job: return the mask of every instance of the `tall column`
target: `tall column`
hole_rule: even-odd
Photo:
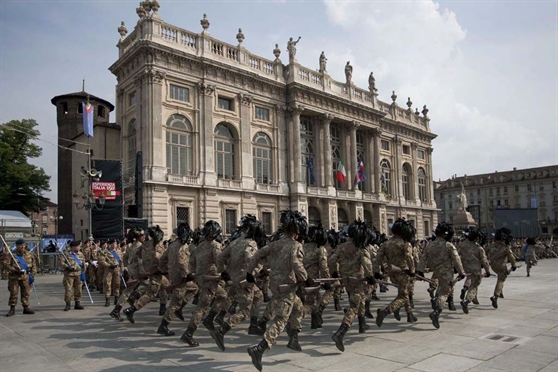
[[[288,164],[287,149],[287,140],[288,136],[285,121],[285,107],[280,105],[276,105],[276,125],[275,129],[277,134],[273,140],[273,146],[277,148],[277,151],[274,155],[274,169],[275,175],[273,179],[278,181],[279,184],[286,182],[287,176],[286,170]]]
[[[434,200],[433,180],[432,169],[432,156],[433,148],[430,147],[426,149],[427,163],[427,177],[426,181],[427,189],[426,187],[427,193],[427,199],[429,204],[432,204]],[[485,206],[487,205],[487,201],[483,201],[483,202]]]
[[[402,140],[396,135],[393,142],[395,149],[395,160],[393,165],[394,175],[394,182],[391,182],[396,189],[392,193],[397,196],[400,205],[405,200],[403,195],[402,180],[401,158],[402,146]]]
[[[360,125],[357,121],[352,121],[350,128],[350,152],[351,161],[349,162],[350,170],[350,177],[348,171],[348,185],[350,190],[356,190],[356,187],[354,183],[354,179],[356,174],[357,162],[357,142],[356,138],[357,131]]]
[[[373,132],[369,130],[365,132],[365,142],[366,146],[365,151],[365,168],[367,177],[365,181],[365,191],[368,193],[375,193],[375,174],[373,173],[375,168],[374,151],[375,145],[374,141]]]
[[[421,202],[419,194],[418,175],[417,152],[417,144],[413,142],[411,145],[412,167],[412,184],[413,196],[412,194],[413,199],[417,202],[417,205],[421,205],[420,202]]]
[[[331,141],[331,135],[330,124],[333,119],[333,115],[329,114],[325,114],[322,116],[322,120],[324,135],[323,151],[324,163],[325,187],[333,187],[333,175],[332,164]]]
[[[319,122],[318,118],[313,118],[313,127],[316,128],[314,141],[315,144],[314,149],[313,160],[314,172],[316,180],[315,184],[312,186],[319,187],[324,187],[324,142],[323,144],[324,133],[323,126]]]
[[[351,146],[351,131],[350,126],[345,126],[342,133],[344,151],[343,149],[343,162],[345,169],[346,174],[346,178],[344,188],[346,190],[351,190],[351,173],[352,175],[351,164],[352,153]]]
[[[239,97],[240,103],[240,144],[241,152],[239,168],[239,175],[240,173],[244,189],[253,189],[254,187],[252,147],[251,129],[252,103],[253,99],[252,96],[240,93]]]
[[[302,149],[301,146],[300,120],[300,116],[304,109],[304,106],[298,105],[292,105],[288,108],[291,114],[290,121],[290,135],[292,140],[291,142],[293,150],[292,164],[293,170],[293,178],[290,182],[302,183],[301,164]]]
[[[202,185],[216,185],[216,179],[214,159],[214,150],[213,131],[214,131],[212,119],[213,115],[213,98],[215,86],[202,83],[198,84],[199,102],[199,120],[200,142],[200,177],[202,177]]]
[[[375,128],[372,130],[374,141],[373,140],[374,146],[373,155],[374,162],[373,166],[374,178],[374,190],[375,194],[380,195],[382,190],[381,179],[380,155],[381,141],[381,136],[382,132],[379,128]]]
[[[166,72],[152,69],[147,74],[148,79],[147,88],[148,92],[145,103],[148,106],[150,106],[147,118],[148,127],[150,128],[149,133],[149,141],[150,145],[149,152],[149,156],[151,168],[151,180],[164,181],[167,173],[166,165],[164,161],[162,148],[164,148],[164,143],[162,123],[162,106],[163,98],[162,85]]]

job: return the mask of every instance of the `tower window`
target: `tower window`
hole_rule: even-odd
[[[102,106],[98,106],[98,116],[104,118],[105,114],[105,108]]]

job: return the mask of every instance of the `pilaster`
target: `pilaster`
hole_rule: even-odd
[[[200,146],[202,150],[200,153],[200,177],[202,178],[204,186],[205,185],[215,186],[217,178],[215,171],[214,146],[213,135],[214,130],[213,121],[213,99],[215,88],[215,86],[202,82],[197,85],[198,90],[199,108]]]
[[[241,154],[240,158],[239,171],[244,189],[254,189],[254,184],[252,154],[251,122],[253,96],[241,93],[239,96],[240,106],[240,142]]]
[[[351,161],[347,163],[349,163],[351,172],[347,172],[348,180],[347,179],[348,185],[350,190],[355,190],[357,189],[354,183],[354,179],[356,174],[357,168],[357,142],[356,137],[357,131],[360,126],[360,123],[353,121],[350,125],[350,155]]]

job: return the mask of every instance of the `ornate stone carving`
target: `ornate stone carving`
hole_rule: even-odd
[[[242,105],[249,106],[251,105],[253,101],[253,97],[251,95],[247,95],[242,93],[239,94],[240,101]]]
[[[417,143],[413,142],[412,141],[411,146],[412,150],[414,151],[416,150],[418,146]]]
[[[152,0],[151,3],[151,8],[153,12],[153,16],[156,16],[157,13],[160,8],[160,5],[158,1],[156,0]]]
[[[304,111],[305,107],[301,105],[297,105],[295,103],[294,105],[290,105],[288,109],[292,116],[293,115],[299,115]]]
[[[140,20],[146,17],[147,17],[147,13],[143,6],[142,7],[142,3],[140,3],[140,7],[136,8],[136,12]]]
[[[334,119],[334,115],[333,115],[329,113],[326,113],[320,116],[322,123],[327,124],[325,123],[330,124],[333,119]]]
[[[416,108],[415,113],[416,116],[419,116],[420,114],[419,110],[417,109],[419,108]]]
[[[124,94],[124,89],[122,88],[117,88],[117,95],[118,99],[121,99]]]
[[[215,90],[215,86],[203,83],[199,83],[197,84],[198,90],[198,92],[203,95],[209,96],[213,95],[213,94]]]
[[[283,115],[285,113],[286,109],[286,107],[278,104],[274,107],[276,107],[276,110],[279,115]]]
[[[203,17],[203,19],[199,21],[201,22],[200,23],[204,31],[205,31],[209,28],[210,24],[209,19],[208,21],[207,16],[204,12]]]
[[[279,58],[281,53],[281,49],[278,46],[278,44],[275,44],[275,50],[274,48],[273,53],[276,59],[275,58],[275,62],[281,62]]]
[[[155,70],[152,69],[148,71],[146,75],[147,75],[151,82],[156,83],[160,83],[164,80],[166,76],[166,72],[165,71]]]
[[[368,79],[369,87],[369,91],[374,94],[378,93],[377,92],[377,90],[375,86],[375,79],[373,75],[373,72],[371,72]]]
[[[136,87],[140,87],[142,85],[143,81],[142,77],[140,76],[142,75],[138,75],[134,80],[134,84]]]
[[[124,21],[121,21],[121,25],[122,26],[118,27],[118,32],[120,35],[122,41],[125,38],[128,31],[125,25]]]
[[[241,29],[242,28],[239,28],[238,33],[236,36],[236,38],[239,44],[243,44],[241,43],[243,42],[245,38],[243,33]]]
[[[391,100],[392,98],[393,103],[395,103],[397,98],[397,94],[396,96],[395,91],[392,91]]]
[[[423,107],[422,113],[425,118],[428,118],[427,113],[428,115],[429,110],[425,104]]]
[[[144,9],[147,15],[148,14],[149,14],[152,9],[152,5],[151,1],[147,0],[146,0],[142,2],[141,5]]]
[[[320,65],[319,72],[322,73],[327,73],[326,67],[327,65],[327,59],[324,52],[323,50],[319,58],[319,67]]]
[[[291,37],[287,43],[287,50],[289,54],[289,64],[293,63],[295,62],[296,50],[296,44],[300,41],[301,37],[299,36],[297,40],[298,41],[294,41],[292,37]]]
[[[433,148],[429,147],[430,148],[426,148],[427,155],[428,154],[432,154],[433,150]]]
[[[352,121],[350,124],[350,126],[351,130],[355,131],[359,128],[361,124],[360,123],[356,121]]]
[[[374,137],[380,137],[382,133],[382,130],[379,128],[372,128],[371,132]]]
[[[345,71],[346,80],[346,84],[349,85],[353,84],[352,83],[352,80],[353,68],[350,64],[350,61],[347,61],[344,71]]]
[[[408,99],[408,100],[406,104],[408,108],[408,112],[411,112],[411,108],[413,103],[412,102],[409,96]]]

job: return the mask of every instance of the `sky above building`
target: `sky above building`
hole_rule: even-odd
[[[211,24],[209,30],[214,38],[236,45],[235,35],[241,27],[245,36],[244,46],[251,52],[272,60],[276,42],[281,47],[283,63],[289,60],[285,45],[289,37],[303,37],[297,46],[297,61],[306,67],[319,69],[319,54],[324,51],[328,59],[327,71],[335,80],[344,81],[344,65],[349,60],[353,66],[353,80],[358,87],[367,88],[368,74],[373,70],[381,101],[389,102],[393,90],[398,96],[397,103],[404,108],[408,96],[417,108],[428,105],[431,130],[439,136],[433,142],[433,171],[435,180],[445,180],[453,175],[473,174],[558,164],[558,1],[552,1],[324,1],[159,1],[161,17],[165,22],[193,32],[201,32],[200,20],[205,12]],[[15,119],[32,118],[37,120],[43,141],[37,142],[43,149],[43,156],[32,163],[42,166],[51,177],[51,191],[45,194],[57,202],[57,147],[51,144],[57,141],[56,110],[49,101],[53,96],[80,91],[84,78],[86,91],[114,103],[116,79],[107,69],[118,59],[118,27],[123,20],[131,33],[138,19],[135,10],[139,1],[0,1],[0,123]]]

